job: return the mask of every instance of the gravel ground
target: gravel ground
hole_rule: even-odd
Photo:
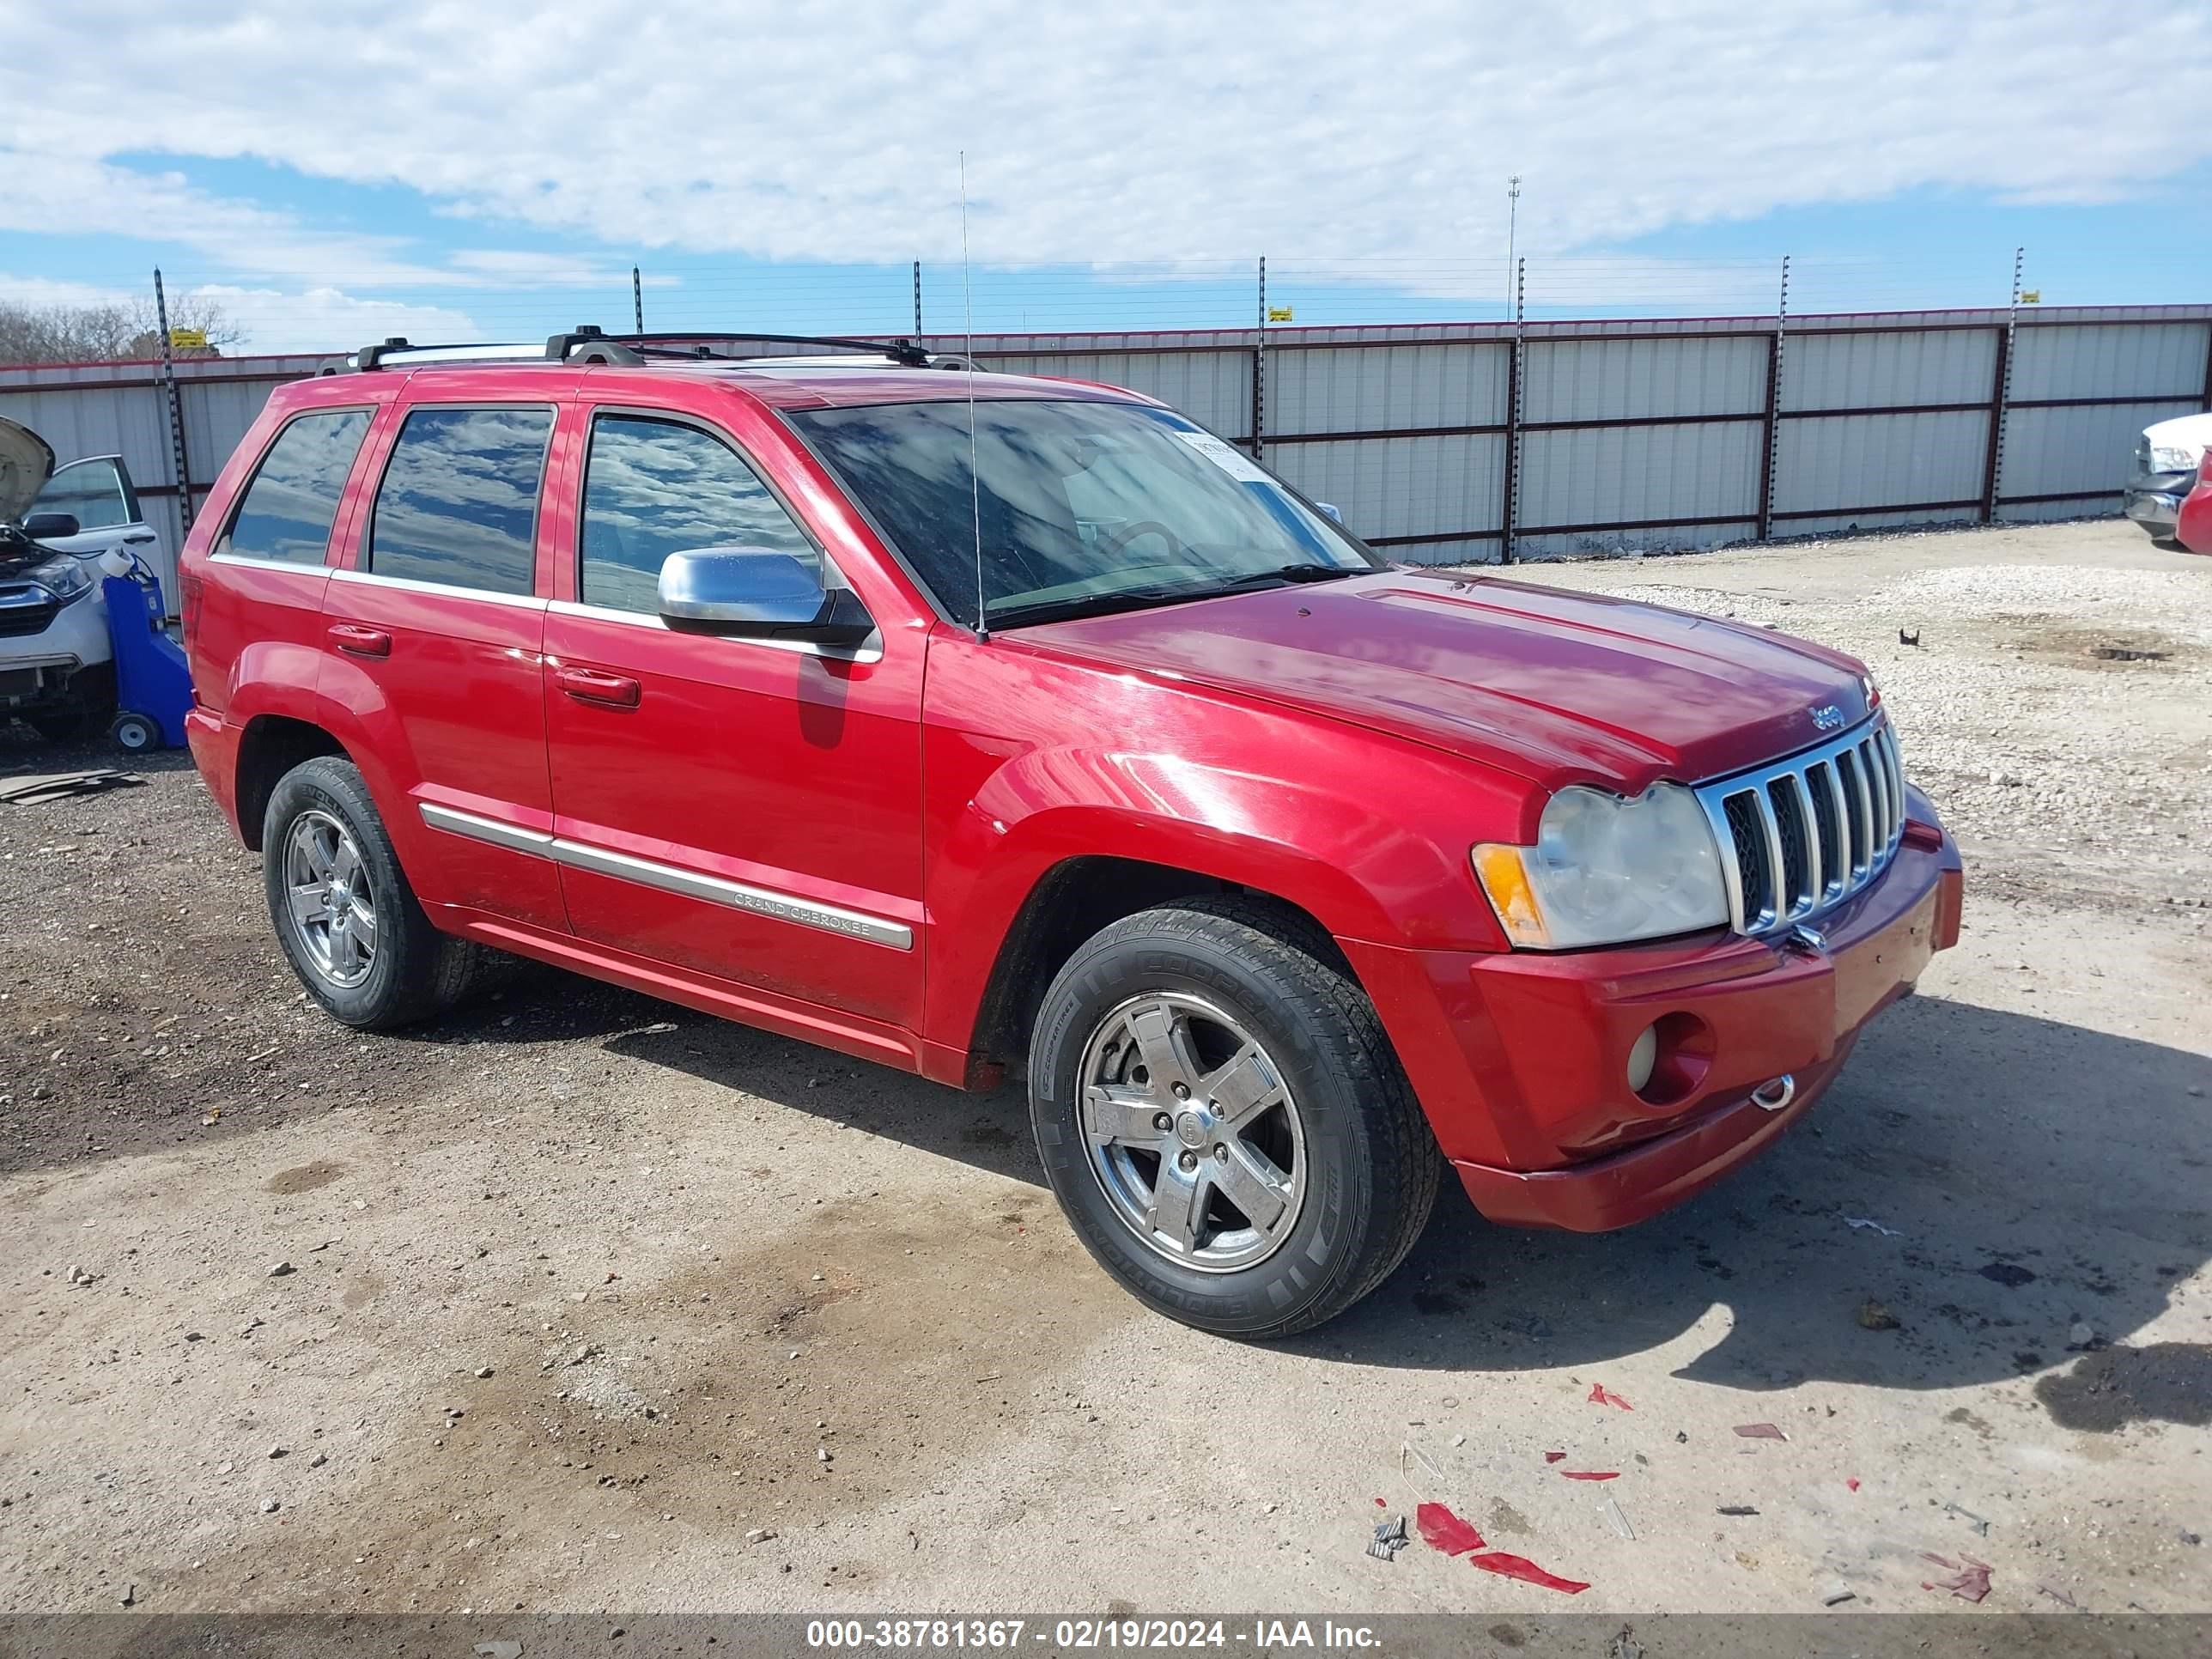
[[[1485,1611],[1511,1633],[1562,1609],[1818,1612],[1839,1583],[1866,1610],[1962,1611],[1923,1553],[1991,1565],[1986,1610],[2212,1611],[2212,1328],[2211,1138],[2212,562],[2157,550],[2128,526],[2093,524],[1543,568],[1539,579],[1730,613],[1834,642],[1869,659],[1900,722],[1909,769],[1942,804],[1967,850],[1969,933],[1866,1037],[1844,1079],[1800,1132],[1719,1190],[1635,1231],[1595,1239],[1489,1229],[1452,1193],[1406,1270],[1350,1316],[1303,1340],[1261,1349],[1212,1340],[1145,1314],[1088,1262],[1041,1186],[1018,1093],[968,1097],[561,975],[523,968],[499,997],[405,1036],[355,1037],[306,1008],[266,932],[257,872],[179,763],[100,799],[0,810],[0,1610],[178,1610],[1305,1608]],[[1363,1553],[1372,1522],[1424,1498],[1448,1501],[1499,1547],[1593,1587],[1574,1601],[1413,1548],[1390,1564]],[[0,744],[0,773],[100,758]]]

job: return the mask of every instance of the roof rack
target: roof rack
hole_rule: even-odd
[[[376,370],[403,358],[422,364],[491,362],[508,363],[539,362],[637,367],[651,360],[743,362],[747,357],[710,349],[715,344],[767,344],[830,347],[907,367],[974,368],[965,358],[933,357],[917,338],[882,339],[766,333],[696,332],[610,335],[596,325],[580,323],[573,330],[548,337],[542,349],[518,343],[458,343],[418,345],[402,337],[392,337],[319,366],[319,375]]]

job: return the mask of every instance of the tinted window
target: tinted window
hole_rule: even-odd
[[[101,459],[72,464],[58,471],[36,499],[31,511],[65,513],[76,518],[82,531],[124,526],[135,522],[135,514],[114,460]]]
[[[584,491],[580,593],[585,603],[636,611],[655,611],[660,566],[672,552],[715,547],[758,547],[793,554],[818,568],[817,550],[751,467],[726,444],[706,432],[687,425],[629,416],[602,416],[594,423]]]
[[[341,495],[370,421],[368,411],[350,410],[299,416],[283,428],[246,489],[227,534],[217,543],[216,553],[301,563],[323,563]]]
[[[398,435],[377,496],[367,567],[380,575],[518,594],[532,592],[534,529],[546,443],[555,417],[550,409],[432,409],[412,410]]]

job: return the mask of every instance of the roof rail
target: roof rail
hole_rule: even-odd
[[[901,337],[884,339],[756,332],[676,331],[603,337],[592,329],[592,337],[610,338],[620,345],[643,349],[683,347],[676,355],[702,357],[721,356],[705,349],[710,343],[759,343],[826,346],[884,358],[906,367],[929,367],[932,356],[918,340]]]
[[[319,375],[377,370],[401,357],[430,359],[451,353],[447,361],[540,362],[637,367],[653,358],[744,362],[746,357],[711,350],[712,344],[808,345],[836,348],[908,367],[974,368],[965,357],[933,356],[917,338],[866,339],[848,337],[726,332],[673,332],[611,336],[595,325],[580,324],[572,330],[549,337],[540,353],[522,343],[479,342],[418,344],[394,336],[319,365]]]

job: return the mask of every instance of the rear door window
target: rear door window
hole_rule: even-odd
[[[293,419],[280,431],[241,498],[229,526],[216,544],[215,554],[303,564],[323,564],[340,499],[371,418],[368,410],[353,410],[304,415]]]
[[[579,597],[586,604],[632,611],[657,612],[659,571],[670,553],[714,548],[764,548],[793,555],[819,572],[819,557],[812,544],[751,466],[724,442],[704,430],[684,423],[624,415],[600,415],[593,423],[583,502]]]
[[[376,500],[363,568],[378,575],[516,595],[533,592],[535,525],[553,410],[547,407],[422,408],[410,410],[393,447]]]

